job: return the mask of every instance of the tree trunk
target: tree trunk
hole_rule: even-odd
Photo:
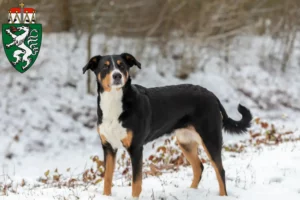
[[[92,44],[91,46],[93,34],[91,28],[92,24],[90,22],[89,27],[89,29],[87,43],[87,62],[89,62],[89,59],[91,58]],[[88,71],[87,84],[87,93],[89,94],[93,94],[92,87],[92,73],[89,69]]]
[[[62,26],[62,30],[67,32],[70,31],[72,24],[72,18],[70,10],[71,5],[69,0],[65,0],[63,1],[62,2],[62,11],[63,19]]]

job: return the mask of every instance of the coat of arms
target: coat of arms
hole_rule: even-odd
[[[11,8],[8,12],[8,23],[2,25],[2,37],[4,50],[8,59],[13,66],[16,70],[22,73],[26,72],[33,64],[37,58],[40,50],[42,38],[42,24],[36,24],[36,10],[32,8],[25,8],[22,2],[19,7]]]

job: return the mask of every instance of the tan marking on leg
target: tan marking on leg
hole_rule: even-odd
[[[109,92],[111,91],[110,82],[111,84],[111,72],[107,74],[103,80],[101,80],[101,84],[104,90],[104,91]]]
[[[125,148],[129,148],[131,145],[132,140],[133,136],[133,134],[131,130],[127,130],[127,136],[121,140],[123,144],[123,145]]]
[[[139,197],[142,190],[142,172],[140,172],[137,177],[137,178],[135,182],[132,182],[132,197],[137,198]]]
[[[112,181],[113,175],[115,164],[115,157],[110,153],[108,153],[106,159],[105,171],[104,180],[104,190],[103,194],[108,196],[111,195]]]
[[[215,162],[213,161],[211,156],[204,143],[203,141],[202,143],[203,147],[212,164],[212,165],[214,168],[217,178],[219,186],[219,195],[222,196],[227,196],[226,190],[225,189],[225,185],[223,181],[220,173]]]
[[[108,143],[107,142],[107,141],[106,137],[102,134],[100,134],[100,136],[102,144]]]
[[[183,144],[178,141],[179,146],[182,151],[184,155],[187,159],[191,165],[193,170],[193,179],[192,183],[190,187],[193,188],[197,188],[201,179],[202,174],[201,161],[198,156],[198,145],[196,142],[192,142],[188,144]]]

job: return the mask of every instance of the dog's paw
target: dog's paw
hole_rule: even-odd
[[[111,192],[103,192],[103,195],[106,196],[111,196]]]

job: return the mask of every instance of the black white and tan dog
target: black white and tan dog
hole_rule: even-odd
[[[198,145],[202,144],[215,170],[217,179],[219,184],[219,194],[222,196],[227,195],[225,180],[225,172],[223,168],[221,155],[222,145],[222,128],[230,133],[239,134],[245,132],[250,125],[252,118],[250,111],[245,107],[241,105],[237,107],[242,116],[241,121],[235,121],[228,116],[224,108],[217,97],[210,91],[200,86],[188,84],[176,85],[162,87],[146,88],[140,85],[131,84],[131,79],[129,73],[130,68],[134,65],[141,69],[141,64],[130,54],[124,53],[120,55],[93,56],[83,69],[84,74],[87,70],[91,70],[96,74],[98,88],[97,109],[98,118],[97,127],[101,140],[104,152],[105,169],[104,182],[104,195],[111,195],[112,180],[116,157],[117,149],[121,147],[125,147],[130,155],[132,166],[132,196],[137,199],[141,193],[142,183],[143,145],[160,137],[166,134],[175,133],[177,142],[183,153],[192,166],[193,172],[193,179],[190,188],[197,188],[200,181],[204,168],[198,155]]]

